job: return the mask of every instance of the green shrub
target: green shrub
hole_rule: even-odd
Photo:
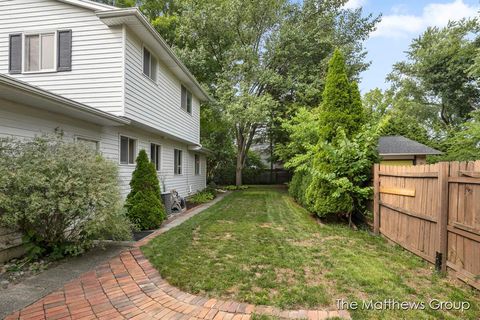
[[[306,203],[307,208],[321,217],[333,214],[347,216],[349,219],[354,211],[364,214],[366,202],[373,194],[373,189],[369,184],[373,165],[377,159],[376,147],[378,140],[378,136],[375,130],[365,130],[348,139],[342,129],[337,135],[331,143],[319,143],[317,152],[308,171],[311,178],[305,191]]]
[[[29,243],[28,248],[32,256],[52,254],[56,257],[81,253],[91,245],[93,239],[103,239],[110,238],[122,240],[131,238],[130,224],[123,212],[117,178],[117,166],[83,144],[68,142],[59,137],[46,136],[28,140],[0,139],[0,221],[2,225],[22,232]]]
[[[332,142],[321,142],[310,154],[310,160],[296,168],[293,178],[289,185],[289,193],[304,207],[322,217],[333,215],[344,216],[351,218],[352,213],[356,212],[362,214],[366,212],[366,202],[371,198],[373,190],[369,185],[372,167],[377,158],[376,145],[378,136],[374,131],[366,130],[349,139],[340,128],[339,133]]]
[[[205,189],[206,190],[201,191],[190,197],[189,197],[188,201],[192,203],[199,204],[206,203],[214,199],[216,195],[209,190]]]
[[[352,217],[352,213],[364,213],[366,200],[370,199],[373,190],[369,186],[372,165],[377,160],[376,149],[379,134],[383,123],[374,128],[365,125],[365,119],[357,83],[348,80],[343,56],[337,49],[329,63],[322,103],[319,108],[311,110],[302,109],[289,121],[284,124],[284,128],[290,136],[291,142],[282,148],[278,154],[286,162],[285,166],[294,170],[294,175],[289,186],[289,191],[296,200],[310,211],[321,217],[332,215]]]
[[[306,208],[308,203],[306,195],[306,191],[311,181],[311,176],[308,171],[304,170],[297,170],[294,174],[290,183],[289,184],[289,192],[296,201]]]
[[[237,186],[235,185],[229,185],[222,188],[229,191],[241,190],[244,190],[250,188],[246,185]]]
[[[136,167],[133,173],[130,184],[131,190],[125,202],[125,207],[127,211],[127,216],[136,226],[142,230],[147,230],[156,228],[160,226],[162,222],[166,217],[165,209],[161,200],[161,196],[159,182],[156,170],[153,163],[149,161],[147,154],[145,150],[141,150],[136,160]]]

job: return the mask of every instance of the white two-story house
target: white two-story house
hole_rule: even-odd
[[[136,8],[121,9],[85,0],[0,0],[0,135],[27,138],[46,133],[62,133],[65,138],[88,144],[119,165],[119,182],[124,196],[128,193],[131,175],[135,167],[135,159],[141,148],[146,150],[155,166],[166,192],[175,189],[184,197],[205,188],[206,183],[206,159],[205,152],[200,143],[200,104],[210,98],[186,67],[174,54],[161,37]]]

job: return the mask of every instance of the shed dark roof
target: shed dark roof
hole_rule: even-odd
[[[380,155],[437,155],[442,154],[442,152],[402,136],[384,136],[379,139],[378,151]]]

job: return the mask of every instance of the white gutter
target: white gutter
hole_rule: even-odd
[[[72,5],[92,10],[108,10],[115,9],[116,7],[101,3],[87,0],[59,0],[59,1]]]
[[[213,151],[209,150],[210,149],[204,147],[201,145],[196,145],[194,146],[189,146],[188,149],[190,151],[192,151],[208,155],[212,155],[213,153]]]

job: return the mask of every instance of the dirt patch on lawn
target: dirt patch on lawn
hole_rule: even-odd
[[[234,222],[229,220],[225,220],[221,219],[223,220],[217,220],[218,223],[223,224],[234,224]]]
[[[293,285],[297,282],[295,278],[297,273],[293,270],[288,268],[275,268],[276,279],[275,282],[280,283],[285,283],[289,285]]]
[[[300,240],[297,239],[289,241],[292,245],[302,247],[309,248],[318,245],[318,243],[316,239],[304,239]]]
[[[263,223],[258,226],[262,228],[267,228],[276,230],[280,231],[284,231],[284,228],[283,227],[275,226],[271,223]]]
[[[192,235],[192,244],[195,245],[199,243],[200,241],[200,226],[198,226],[193,230]]]
[[[295,246],[310,248],[311,247],[318,246],[325,242],[334,241],[345,241],[345,237],[337,236],[323,236],[319,234],[318,235],[314,235],[308,238],[302,239],[291,239],[293,238],[286,239],[288,243],[289,243]]]

